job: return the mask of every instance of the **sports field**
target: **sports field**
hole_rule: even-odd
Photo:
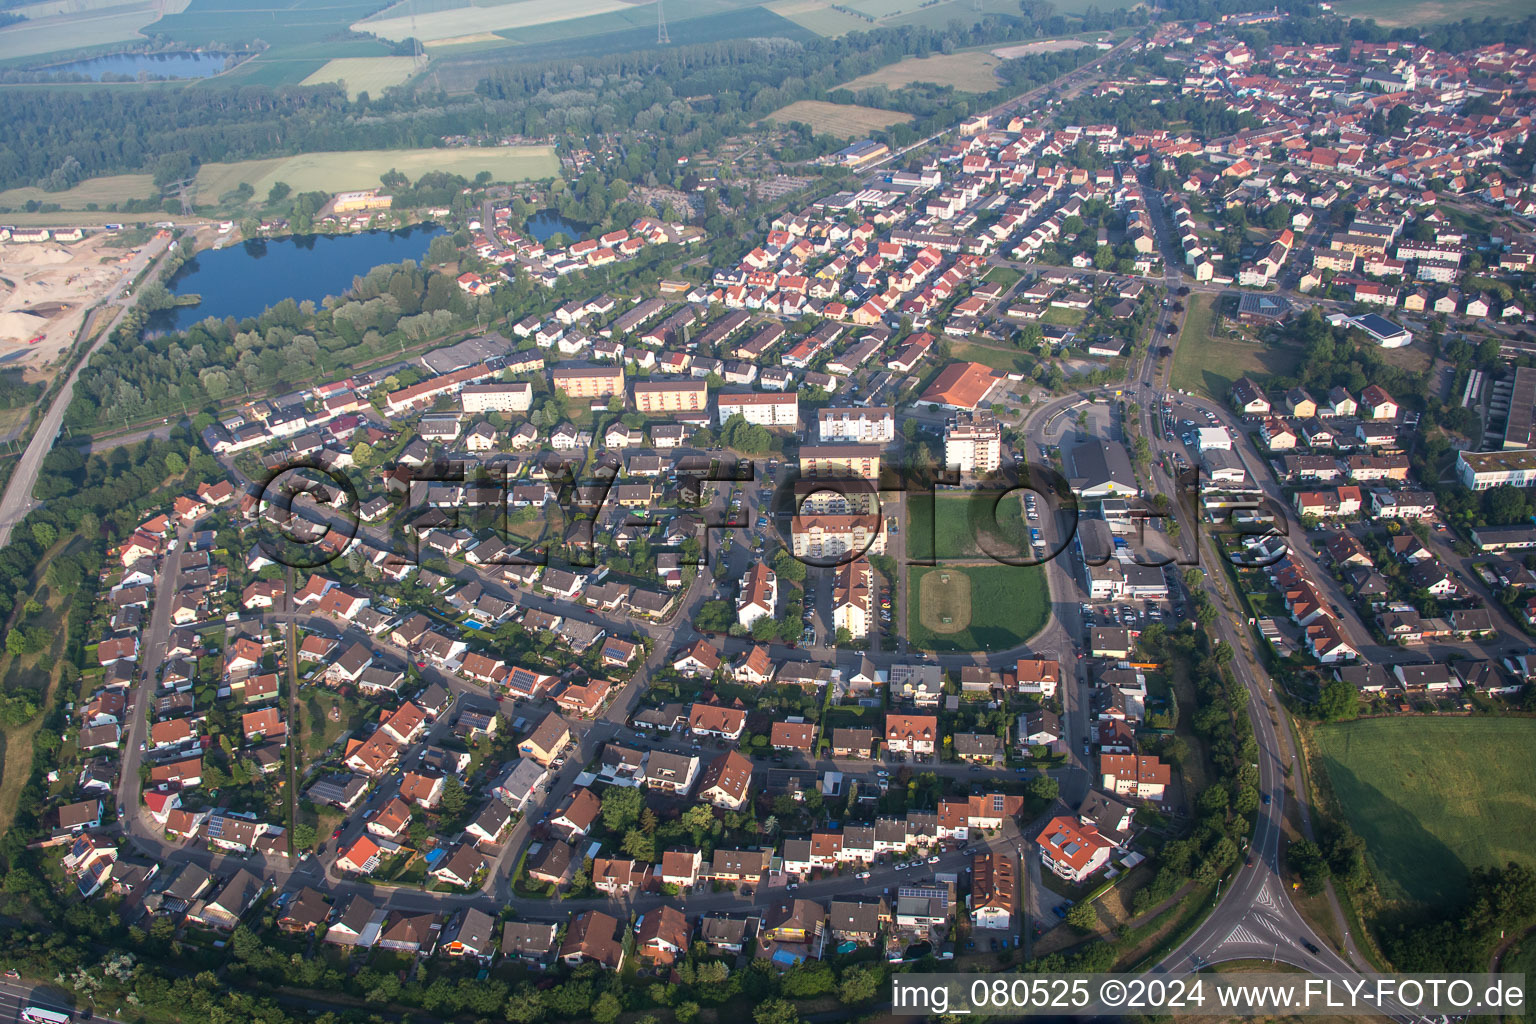
[[[300,84],[311,85],[329,82],[345,82],[349,98],[355,99],[360,92],[366,92],[372,97],[379,97],[387,88],[403,84],[410,78],[416,67],[414,58],[406,56],[338,58],[330,61],[317,71],[307,76]]]
[[[256,201],[263,199],[276,181],[287,182],[295,192],[318,191],[332,193],[343,190],[378,186],[381,175],[394,168],[413,180],[434,169],[472,178],[483,169],[491,172],[495,181],[512,181],[550,177],[558,174],[558,161],[551,146],[509,147],[320,152],[278,158],[203,165],[196,180],[200,201],[213,202],[245,181],[254,186]]]
[[[1366,845],[1382,895],[1391,900],[1407,899],[1436,904],[1463,898],[1468,869],[1515,861],[1536,867],[1536,849],[1528,839],[1536,830],[1536,794],[1530,782],[1536,777],[1536,721],[1510,718],[1437,718],[1428,716],[1374,719],[1324,726],[1316,731],[1317,744],[1341,808]]]
[[[1264,345],[1226,338],[1218,339],[1210,336],[1214,320],[1210,297],[1194,294],[1185,299],[1188,310],[1175,352],[1171,385],[1217,400],[1225,400],[1233,381],[1245,375],[1262,380],[1270,376],[1294,373],[1300,358],[1299,350],[1291,346]]]
[[[932,501],[909,499],[907,503],[908,515],[907,554],[909,558],[925,560],[980,557],[991,555],[1019,559],[1029,558],[1028,528],[1024,517],[1020,491],[1007,493],[978,491],[961,494],[938,494]]]
[[[855,91],[880,85],[893,90],[919,82],[953,87],[963,92],[984,93],[997,88],[999,83],[993,70],[1002,60],[984,51],[933,55],[925,58],[908,58],[851,81],[842,87]]]
[[[1023,644],[1045,624],[1050,609],[1048,588],[1042,567],[988,566],[914,568],[909,577],[908,638],[916,648],[939,651],[992,651],[1009,649]]]
[[[83,181],[63,192],[47,192],[34,187],[19,187],[0,192],[0,206],[19,208],[32,199],[42,203],[56,203],[66,210],[85,210],[88,203],[95,203],[104,209],[110,203],[150,197],[156,193],[151,174],[127,174],[100,177]]]
[[[802,100],[781,108],[769,116],[781,124],[799,122],[808,123],[816,134],[828,134],[841,138],[862,137],[895,124],[911,121],[911,116],[902,113],[854,105],[840,105],[822,101]]]

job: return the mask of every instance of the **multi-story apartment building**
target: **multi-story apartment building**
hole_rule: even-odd
[[[502,412],[527,412],[531,408],[532,388],[529,382],[504,383],[468,385],[460,393],[462,408],[465,413]]]
[[[637,382],[632,386],[634,405],[637,411],[647,414],[659,414],[683,412],[699,412],[707,410],[708,392],[707,383],[703,380],[686,380],[682,381],[653,381]]]
[[[779,427],[795,427],[798,423],[798,394],[792,393],[751,393],[719,394],[716,399],[718,424],[724,425],[733,415],[740,414],[750,424]]]
[[[577,366],[565,367],[555,367],[551,372],[551,383],[554,388],[564,392],[571,398],[591,399],[624,393],[624,372],[621,366],[595,366],[589,367]]]
[[[873,571],[867,558],[861,557],[836,567],[833,586],[833,613],[834,629],[846,629],[854,639],[862,639],[869,634],[873,591]]]
[[[793,554],[798,557],[830,560],[837,559],[851,552],[862,554],[884,554],[885,536],[880,517],[872,515],[803,515],[795,517],[792,523]]]
[[[800,467],[803,478],[824,478],[838,480],[850,480],[854,479],[877,480],[880,472],[881,448],[871,445],[838,444],[809,446],[800,449]]]
[[[979,475],[995,473],[1001,466],[1002,434],[1000,426],[990,412],[962,412],[946,425],[944,439],[946,465],[968,474]]]
[[[890,407],[830,407],[818,411],[819,438],[822,443],[884,444],[894,440],[895,423],[894,410]]]

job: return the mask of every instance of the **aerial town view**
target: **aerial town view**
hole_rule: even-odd
[[[1527,0],[1021,0],[292,0],[268,8],[210,0],[0,0],[0,1023],[778,1024],[1009,1019],[1520,1022],[1536,952],[1536,12]],[[1471,1003],[1419,1000],[1407,980],[1479,978]],[[1378,995],[1323,1004],[1312,985]]]

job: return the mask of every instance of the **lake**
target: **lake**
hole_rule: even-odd
[[[333,236],[314,235],[272,240],[255,240],[202,252],[182,266],[167,285],[174,294],[196,294],[202,297],[198,305],[169,308],[153,315],[150,326],[157,331],[183,330],[206,317],[252,317],[285,298],[316,301],[350,290],[354,278],[380,265],[423,259],[432,240],[447,230],[435,224],[393,231],[379,231]]]
[[[106,75],[136,78],[141,71],[152,77],[188,79],[208,78],[223,71],[232,54],[223,52],[169,52],[165,53],[117,53],[33,69],[39,72],[64,75],[83,75],[98,82]]]
[[[555,210],[543,210],[532,215],[527,222],[527,231],[541,244],[557,233],[564,235],[569,242],[575,242],[585,237],[588,226],[581,225],[563,218]]]

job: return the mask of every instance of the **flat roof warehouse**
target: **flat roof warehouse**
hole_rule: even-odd
[[[1354,318],[1351,322],[1372,337],[1377,344],[1389,348],[1406,346],[1411,343],[1412,336],[1405,328],[1376,313],[1367,313]]]

